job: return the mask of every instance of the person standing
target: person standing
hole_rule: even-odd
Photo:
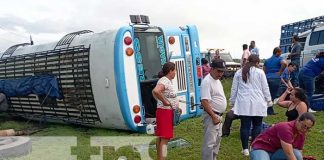
[[[303,160],[302,152],[307,132],[309,132],[311,128],[315,125],[315,116],[308,111],[300,116],[297,120],[286,122],[282,122],[274,125],[266,130],[262,133],[252,142],[251,153],[250,160],[263,160],[278,159],[299,160]]]
[[[160,79],[157,83],[156,87],[153,89],[152,93],[154,97],[157,101],[156,122],[156,134],[154,134],[158,137],[156,143],[158,160],[164,160],[167,155],[167,146],[168,142],[173,136],[173,109],[179,106],[178,102],[176,90],[175,90],[171,80],[175,77],[176,73],[175,64],[172,62],[168,62],[163,65],[162,70],[159,74]]]
[[[279,47],[275,47],[273,51],[273,56],[265,60],[264,64],[263,69],[266,74],[268,85],[269,86],[271,95],[272,101],[277,97],[278,90],[280,86],[280,76],[282,72],[283,72],[287,65],[285,60],[281,57],[280,58],[281,53],[281,49]],[[276,114],[274,111],[273,106],[269,106],[271,107],[268,107],[267,112],[268,115],[272,115]]]
[[[226,70],[225,60],[220,59],[216,59],[212,61],[210,73],[204,78],[201,84],[201,103],[204,110],[202,117],[203,117],[204,135],[202,149],[202,160],[215,160],[219,151],[221,138],[222,134],[222,125],[221,121],[222,117],[222,113],[226,110],[227,103],[224,92],[222,84],[220,80]]]
[[[240,63],[241,65],[242,68],[247,62],[248,57],[251,55],[250,51],[248,49],[248,45],[247,44],[243,44],[242,48],[243,46],[243,52]]]
[[[220,59],[220,50],[218,49],[216,49],[215,54],[213,59]]]
[[[296,66],[296,70],[292,73],[292,77],[291,81],[294,87],[299,86],[299,82],[298,78],[299,72],[300,63],[301,49],[302,47],[300,43],[299,42],[299,37],[296,35],[294,35],[292,39],[291,53],[289,55],[288,53],[288,58],[290,58],[292,63],[294,63]]]
[[[312,97],[314,93],[315,87],[315,77],[317,77],[320,73],[324,71],[324,52],[320,52],[313,58],[308,62],[306,64],[301,70],[299,76],[299,84],[301,89],[302,87],[305,91],[309,102],[312,104]]]
[[[248,63],[241,69],[236,72],[234,76],[231,91],[230,104],[234,105],[233,110],[235,115],[238,115],[241,121],[240,134],[242,145],[242,154],[248,157],[249,153],[248,146],[250,127],[252,122],[252,142],[261,131],[263,117],[267,116],[267,107],[270,102],[271,104],[271,98],[270,93],[265,74],[262,70],[258,68],[260,60],[258,56],[253,54],[248,57]]]
[[[211,69],[211,68],[207,59],[206,58],[202,58],[201,60],[202,64],[203,78],[207,76],[209,73]]]
[[[230,134],[230,130],[233,120],[239,119],[239,116],[234,114],[233,108],[226,113],[225,120],[223,124],[222,131],[222,137],[228,137]],[[241,68],[248,62],[248,58],[251,54],[248,48],[248,46],[247,44],[243,44],[243,52],[241,60]],[[232,107],[233,107],[231,103],[230,105]]]
[[[252,53],[250,54],[257,54],[255,55],[259,56],[259,49],[256,47],[255,42],[256,41],[251,41],[250,44],[251,48],[250,52]]]

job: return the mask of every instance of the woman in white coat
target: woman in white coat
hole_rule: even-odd
[[[263,117],[267,116],[267,109],[268,103],[271,103],[271,97],[268,85],[264,71],[258,68],[260,60],[257,55],[250,55],[248,59],[248,63],[241,69],[236,72],[234,76],[231,90],[230,105],[234,106],[233,108],[234,114],[238,115],[241,121],[240,136],[242,144],[242,155],[249,156],[248,144],[249,136],[249,132],[252,124],[253,127],[252,132],[252,141],[260,134],[261,130],[262,121]]]

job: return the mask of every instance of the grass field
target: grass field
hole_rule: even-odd
[[[47,124],[47,127],[31,136],[68,136],[77,137],[77,141],[78,147],[72,148],[71,153],[78,156],[78,160],[88,160],[90,154],[99,154],[99,150],[98,147],[89,147],[90,137],[97,136],[123,136],[142,137],[147,135],[122,131],[93,128],[86,128],[77,126],[54,124]],[[169,149],[168,159],[175,160],[183,159],[186,160],[199,160],[201,156],[202,133],[203,131],[201,118],[197,117],[182,122],[179,126],[175,127],[175,136],[187,140],[190,144],[190,146],[183,148],[175,148]],[[304,150],[304,155],[310,155],[314,156],[319,160],[324,160],[324,111],[315,113],[317,120],[315,127],[313,127],[307,138]],[[237,119],[233,124],[231,134],[230,136],[222,139],[220,153],[217,159],[224,160],[247,160],[248,158],[241,155],[241,143],[239,137],[239,122]],[[134,151],[131,146],[121,147],[118,151],[112,151],[110,147],[104,148],[103,155],[104,159],[117,159],[121,156],[125,156],[129,159],[140,159],[139,153]],[[29,127],[30,126],[37,125],[37,122],[26,122],[26,120],[13,120],[5,114],[0,114],[0,129],[5,129],[12,128],[18,130]],[[276,106],[275,111],[280,114],[267,117],[263,120],[269,123],[273,123],[286,120],[284,114],[285,110]],[[223,80],[223,85],[227,98],[229,97],[231,84],[231,80]],[[156,159],[156,153],[154,149],[150,149],[150,156],[154,159]],[[56,157],[50,157],[47,159],[57,159]]]

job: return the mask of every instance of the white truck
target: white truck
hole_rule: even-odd
[[[297,34],[299,38],[299,42],[300,42],[302,46],[302,50],[300,58],[300,68],[301,68],[309,61],[316,56],[316,54],[320,52],[324,52],[324,22],[322,22],[318,23],[314,22],[309,30],[302,32]],[[322,72],[317,78],[316,76],[315,85],[315,94],[313,97],[312,109],[316,104],[317,110],[324,110],[324,72]],[[287,57],[289,53],[290,52],[282,54],[282,57],[286,58],[288,62],[290,61]]]

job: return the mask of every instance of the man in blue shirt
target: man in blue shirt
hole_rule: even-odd
[[[288,65],[283,72],[280,77],[281,79],[281,84],[277,94],[277,97],[281,96],[281,95],[287,88],[291,88],[292,90],[293,86],[290,80],[291,78],[291,73],[296,69],[296,65],[293,63],[289,63]]]
[[[281,57],[280,58],[281,53],[281,49],[279,47],[275,47],[273,51],[273,55],[265,61],[263,68],[266,74],[267,80],[269,87],[272,100],[272,101],[276,98],[280,84],[280,76],[283,71],[287,65],[285,60]],[[269,114],[267,115],[273,115],[277,113],[274,113],[273,107],[268,107],[267,113]]]
[[[299,76],[299,83],[300,87],[304,89],[306,93],[308,100],[312,106],[312,97],[314,92],[315,84],[315,77],[317,77],[320,73],[324,71],[324,52],[322,52],[318,54],[313,58],[301,69]]]
[[[256,41],[251,41],[250,44],[251,48],[250,49],[251,54],[255,54],[259,56],[259,49],[256,47],[255,42]]]

